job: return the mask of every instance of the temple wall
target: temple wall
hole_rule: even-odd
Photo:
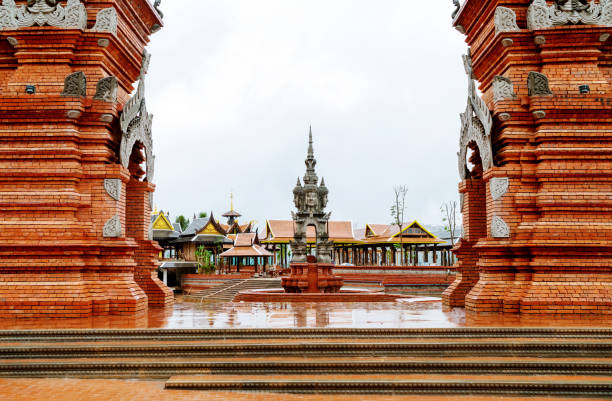
[[[86,12],[86,25],[66,19],[58,26],[0,27],[5,38],[0,46],[0,118],[2,122],[0,129],[0,316],[35,317],[84,317],[94,315],[132,315],[146,312],[147,302],[162,305],[172,301],[163,287],[148,277],[156,270],[158,247],[145,236],[133,232],[131,220],[137,212],[143,234],[149,229],[150,211],[148,192],[155,190],[153,185],[145,182],[147,194],[128,202],[127,195],[131,173],[120,162],[118,151],[122,136],[119,124],[120,112],[140,75],[144,49],[153,25],[162,23],[150,4],[145,0],[128,1],[88,0],[75,15]],[[118,24],[96,24],[97,12],[101,9],[113,8]],[[111,75],[116,77],[117,94],[98,87],[101,79]],[[69,75],[82,71],[86,82],[77,76],[66,80]],[[36,93],[26,94],[26,85],[33,85]]]
[[[475,240],[468,235],[456,249],[458,257],[458,279],[445,294],[444,301],[448,306],[460,306],[463,301],[468,313],[579,314],[584,313],[612,314],[612,148],[612,84],[610,78],[610,21],[604,12],[595,23],[573,25],[567,22],[549,26],[528,24],[528,10],[546,13],[556,2],[508,1],[467,0],[453,24],[464,32],[471,51],[473,77],[478,83],[492,123],[489,137],[480,137],[480,145],[489,143],[492,163],[484,169],[482,180],[487,183],[485,208],[479,207],[486,216],[486,231]],[[480,224],[471,217],[473,199],[464,195],[464,228],[467,233]],[[477,281],[465,296],[459,289],[462,272],[466,270],[477,273]],[[468,176],[460,186],[460,193],[471,182]],[[589,85],[589,93],[580,93],[580,85]],[[548,21],[548,17],[537,19],[538,24]]]

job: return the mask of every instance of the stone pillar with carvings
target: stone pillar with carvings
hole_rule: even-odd
[[[298,177],[296,186],[293,191],[295,205],[298,212],[292,212],[295,229],[294,239],[291,243],[293,258],[290,265],[291,273],[289,277],[283,277],[282,285],[286,292],[291,293],[315,292],[324,293],[330,293],[339,292],[344,280],[332,274],[333,262],[333,245],[329,238],[327,228],[330,214],[324,211],[327,204],[328,191],[323,178],[320,183],[315,171],[316,161],[314,157],[312,134],[312,130],[309,134],[309,146],[305,163],[307,168],[303,180],[303,186]],[[314,256],[307,254],[307,231],[309,227],[313,227],[316,238],[316,252]]]
[[[456,248],[458,271],[478,272],[478,281],[465,296],[465,306],[468,313],[496,312],[542,314],[612,313],[612,168],[612,100],[612,86],[608,63],[611,53],[612,1],[536,0],[520,2],[505,0],[466,0],[456,14],[452,24],[465,36],[470,49],[464,60],[469,81],[467,107],[461,118],[459,165],[462,182],[459,187],[464,197],[464,224],[467,235]],[[482,227],[471,217],[475,204],[469,188],[477,181],[482,182],[484,201],[478,197],[478,207],[486,218],[485,231],[472,238],[473,227]],[[450,306],[458,305],[460,280],[445,294],[444,303]],[[476,80],[480,85],[481,97],[475,90]]]
[[[144,79],[148,57],[144,49],[152,33],[161,27],[161,17],[148,0],[70,0],[64,1],[30,0],[26,1],[4,1],[0,8],[0,34],[3,38],[0,81],[2,96],[0,112],[3,123],[0,147],[0,317],[84,317],[107,314],[133,316],[146,312],[149,289],[141,287],[135,278],[135,271],[143,267],[142,261],[146,258],[148,271],[155,270],[157,249],[150,239],[134,234],[131,219],[139,220],[146,234],[150,221],[150,194],[154,190],[151,121],[144,102]],[[129,185],[138,174],[142,193],[137,200]],[[144,156],[145,169],[129,169],[129,163]],[[135,145],[145,156],[132,154]],[[129,97],[137,85],[138,91],[134,97]],[[148,241],[149,249],[141,246]]]

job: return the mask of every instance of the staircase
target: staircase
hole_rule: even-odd
[[[217,286],[195,292],[185,296],[184,299],[188,301],[196,301],[203,302],[207,301],[226,302],[231,302],[237,294],[241,291],[256,289],[262,289],[281,288],[281,280],[278,279],[253,278],[255,279],[233,280],[228,280]]]
[[[609,397],[612,393],[612,329],[552,329],[476,328],[472,329],[305,329],[97,330],[0,331],[0,378],[46,378],[59,377],[140,379],[164,381],[166,389],[197,389],[207,391],[254,391],[270,393],[448,394],[496,395],[596,398]]]

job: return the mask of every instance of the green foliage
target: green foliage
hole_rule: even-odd
[[[198,216],[200,218],[205,218],[207,217],[207,213],[205,212],[200,212]]]
[[[182,214],[175,219],[175,223],[179,223],[181,227],[182,232],[183,231],[189,226],[190,222],[190,220],[186,218]]]
[[[215,272],[215,264],[211,261],[212,253],[208,250],[203,247],[205,246],[199,246],[195,252],[196,260],[198,264],[198,273],[200,274],[204,273],[209,274]]]

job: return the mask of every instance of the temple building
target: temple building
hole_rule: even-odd
[[[445,239],[439,238],[416,221],[403,225],[400,233],[397,226],[385,224],[368,224],[362,229],[353,229],[352,221],[329,221],[327,225],[329,238],[333,246],[332,260],[336,264],[350,264],[358,266],[398,266],[402,264],[401,249],[403,249],[405,256],[403,260],[405,265],[438,265],[448,266],[452,264],[451,244]],[[288,267],[292,258],[290,243],[293,238],[296,224],[291,220],[266,220],[266,226],[265,235],[261,242],[265,245],[266,249],[274,254],[274,264],[284,267]],[[311,253],[317,239],[313,227],[307,227],[307,238],[308,249]]]
[[[226,260],[225,266],[236,266],[236,271],[240,272],[241,266],[252,266],[254,273],[259,273],[261,268],[261,272],[266,273],[268,265],[270,265],[273,254],[262,247],[258,237],[257,233],[235,233],[234,246],[218,256]]]

